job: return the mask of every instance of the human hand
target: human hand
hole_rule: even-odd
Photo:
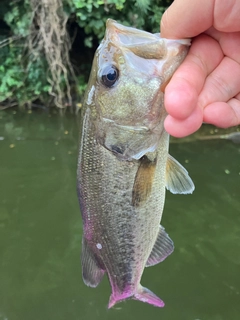
[[[220,1],[208,0],[175,0],[164,14],[161,23],[161,36],[165,38],[172,38],[177,39],[194,37],[187,57],[175,73],[165,90],[165,105],[168,115],[165,121],[165,129],[172,135],[176,137],[184,137],[198,130],[202,124],[203,121],[224,128],[240,124],[240,8],[240,0],[225,0]]]

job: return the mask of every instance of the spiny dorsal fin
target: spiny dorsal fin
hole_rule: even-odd
[[[188,194],[193,192],[195,188],[193,182],[189,176],[187,170],[175,159],[172,156],[168,155],[167,163],[166,168],[166,187],[171,193],[176,194]]]
[[[161,262],[167,258],[173,251],[174,250],[174,246],[173,242],[166,232],[165,231],[164,226],[163,228],[160,224],[160,227],[157,239],[155,243],[151,253],[147,261],[146,266],[147,267],[155,265]]]
[[[140,164],[137,172],[135,178],[132,194],[132,205],[136,207],[140,206],[142,203],[146,201],[151,192],[152,188],[152,184],[154,179],[156,166],[156,161],[152,161],[147,158],[147,156],[143,156],[140,160]]]
[[[88,286],[93,287],[97,287],[100,282],[105,272],[104,270],[100,268],[99,264],[96,259],[93,252],[92,251],[89,247],[85,238],[83,236],[82,245],[82,254],[81,258],[82,264],[82,275],[84,283]]]

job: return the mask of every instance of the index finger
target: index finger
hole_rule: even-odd
[[[206,35],[202,34],[194,39],[191,47],[187,56],[178,69],[177,69],[165,90],[165,107],[168,113],[173,117],[180,120],[183,120],[190,116],[197,104],[198,98],[207,77],[217,66],[223,58],[223,53],[217,41]]]
[[[209,28],[213,25],[214,9],[214,0],[203,0],[199,1],[187,0],[175,0],[172,4],[166,11],[163,15],[161,22],[161,37],[166,38],[177,39],[193,37],[203,32]]]

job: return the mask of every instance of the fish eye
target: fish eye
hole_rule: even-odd
[[[105,67],[102,73],[101,79],[103,84],[107,87],[110,88],[113,86],[118,79],[119,77],[119,72],[117,68],[115,66],[111,65],[106,67]]]

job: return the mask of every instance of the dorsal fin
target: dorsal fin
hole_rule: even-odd
[[[174,250],[174,246],[173,242],[166,232],[164,228],[160,224],[159,228],[160,227],[156,242],[155,243],[151,253],[147,261],[146,266],[147,267],[152,266],[161,262],[167,258],[173,251]]]
[[[189,176],[187,170],[175,159],[172,156],[168,155],[168,157],[166,167],[166,188],[171,192],[175,194],[188,194],[193,192],[195,188],[192,180]]]
[[[136,174],[133,188],[132,193],[132,205],[136,207],[140,206],[140,205],[146,201],[151,192],[152,188],[152,184],[154,179],[156,166],[156,162],[155,160],[153,161],[149,160],[147,156],[143,156],[140,160],[140,164]]]

